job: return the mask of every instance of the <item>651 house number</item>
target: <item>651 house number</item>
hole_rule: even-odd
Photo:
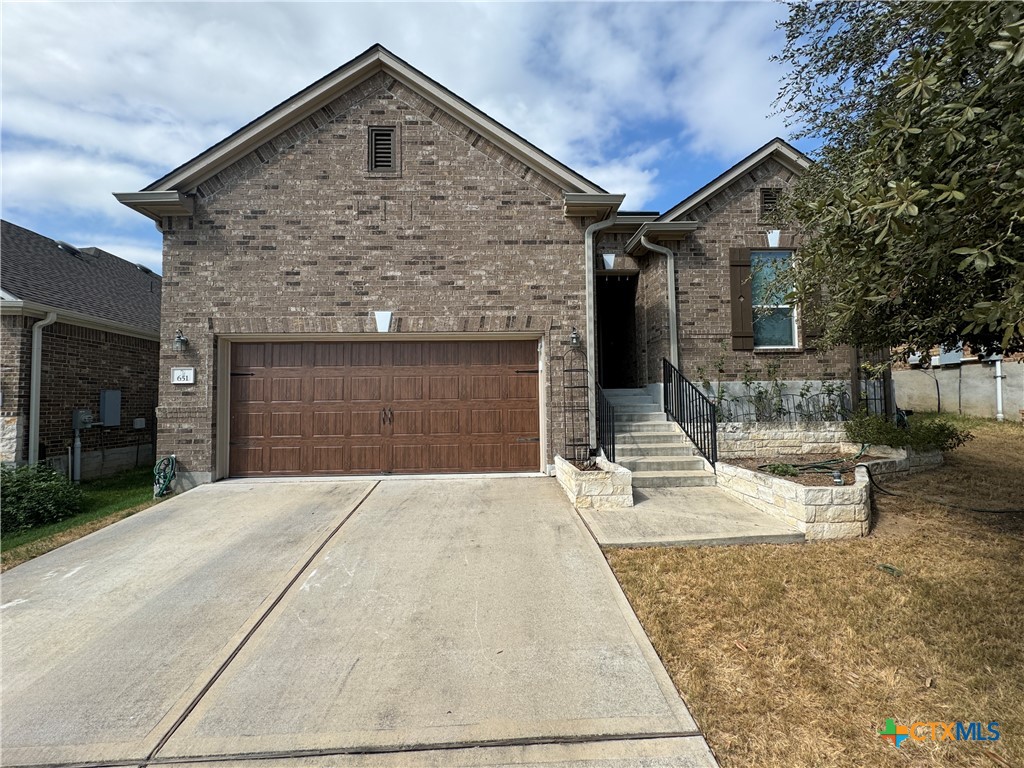
[[[195,369],[190,367],[188,368],[171,368],[171,380],[173,384],[194,384],[195,380]]]

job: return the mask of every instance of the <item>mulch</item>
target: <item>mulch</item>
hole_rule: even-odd
[[[772,457],[745,457],[724,459],[723,462],[750,470],[776,476],[761,468],[768,464],[790,464],[796,466],[805,465],[838,459],[844,462],[834,467],[841,470],[844,484],[848,485],[853,484],[855,477],[854,468],[855,464],[875,458],[867,455],[854,459],[855,454],[843,453],[817,453],[815,454],[779,455]],[[807,486],[828,486],[834,484],[831,468],[824,472],[804,470],[795,476],[780,476],[788,480]]]

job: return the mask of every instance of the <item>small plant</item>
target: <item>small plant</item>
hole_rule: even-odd
[[[758,379],[753,369],[749,364],[745,365],[742,380],[747,393],[746,398],[753,407],[755,420],[767,422],[778,420],[787,413],[782,399],[783,385],[778,378],[778,374],[781,368],[781,362],[777,360],[771,360],[766,367],[764,375],[769,381],[765,382]]]
[[[861,414],[846,422],[846,432],[851,441],[868,444],[883,445],[900,448],[907,447],[919,450],[937,449],[946,452],[961,446],[974,437],[971,433],[960,429],[947,421],[939,420],[924,422],[910,422],[909,427],[903,428],[881,416]]]
[[[763,469],[767,472],[778,476],[789,477],[798,476],[798,471],[794,465],[785,463],[772,463],[764,466]]]
[[[0,508],[0,527],[7,534],[59,521],[80,513],[82,504],[81,490],[60,473],[45,465],[39,464],[32,466],[11,467],[5,465],[0,470],[0,488],[2,492],[2,504]]]

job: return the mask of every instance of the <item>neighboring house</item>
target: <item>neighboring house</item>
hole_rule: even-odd
[[[564,444],[563,415],[574,391],[565,388],[561,364],[577,327],[590,371],[591,439],[595,380],[608,387],[652,387],[662,380],[662,356],[676,362],[692,379],[724,353],[725,378],[761,377],[769,360],[780,360],[780,376],[800,382],[849,377],[842,354],[819,355],[794,309],[774,307],[769,322],[754,318],[749,265],[791,253],[790,233],[781,234],[786,250],[767,251],[762,211],[808,160],[777,139],[665,214],[619,212],[624,195],[609,193],[499,124],[380,46],[374,47],[139,192],[116,194],[120,201],[154,220],[164,235],[164,279],[161,339],[168,343],[180,331],[190,342],[178,352],[164,345],[160,373],[159,454],[176,454],[183,487],[230,476],[547,471]],[[173,384],[171,368],[185,370]]]
[[[2,418],[1,461],[20,464],[44,461],[67,470],[69,450],[74,444],[73,410],[89,410],[95,425],[80,431],[81,478],[89,478],[152,462],[159,351],[161,277],[146,268],[126,261],[97,248],[78,249],[3,220],[0,248],[0,277],[2,324],[0,335],[0,363],[2,367]],[[101,425],[101,400],[107,422]],[[34,352],[38,374],[33,378]]]

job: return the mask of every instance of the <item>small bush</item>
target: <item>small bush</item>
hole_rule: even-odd
[[[907,447],[919,450],[934,450],[949,451],[961,446],[974,437],[971,433],[960,429],[948,422],[941,420],[935,420],[924,422],[911,422],[908,428],[902,428],[882,417],[862,414],[846,422],[846,432],[851,441],[869,444],[890,446],[900,448]]]
[[[59,521],[80,513],[82,504],[81,490],[62,474],[45,465],[16,467],[4,466],[0,469],[0,527],[7,534]]]
[[[798,471],[794,465],[785,463],[773,463],[764,466],[766,472],[779,476],[789,477],[798,476]]]

